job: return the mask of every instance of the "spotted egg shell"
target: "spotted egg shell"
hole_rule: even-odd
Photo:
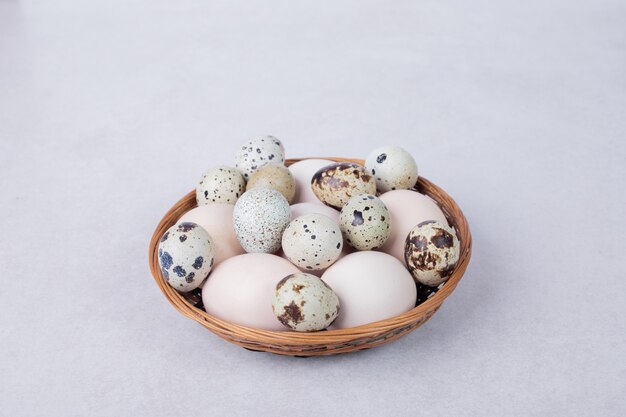
[[[260,168],[250,175],[247,185],[247,190],[255,188],[264,187],[273,188],[280,192],[287,200],[291,204],[294,198],[296,190],[296,183],[294,178],[290,171],[283,164],[271,163]]]
[[[352,197],[348,200],[342,209],[340,215],[340,228],[347,243],[356,249],[361,250],[368,250],[375,249],[383,245],[391,234],[391,217],[387,208],[383,202],[375,196],[370,194],[361,194]]]
[[[282,248],[287,258],[299,268],[309,270],[321,270],[326,268],[336,261],[342,253],[343,240],[340,228],[335,221],[324,215],[316,213],[310,213],[297,218],[291,221],[285,230],[282,237]]]
[[[376,183],[372,176],[361,166],[357,164],[348,162],[341,162],[329,165],[318,170],[312,178],[311,185],[313,191],[320,201],[328,205],[337,209],[341,209],[351,196],[364,193],[376,194]]]
[[[214,263],[215,245],[210,235],[202,228],[195,223],[185,222],[173,226],[165,232],[160,241],[158,249],[159,263],[162,273],[169,285],[181,292],[188,292],[198,288],[210,272]]]
[[[233,225],[238,241],[246,252],[267,253],[273,253],[280,249],[282,235],[290,220],[290,208],[288,202],[280,192],[269,188],[254,188],[244,193],[236,203],[233,213]]]
[[[251,174],[261,167],[272,162],[283,164],[285,160],[285,152],[284,147],[280,140],[272,136],[267,135],[255,138],[242,145],[235,156],[235,161],[236,167],[242,174],[247,181]]]
[[[246,183],[241,173],[235,168],[224,166],[220,166],[209,170],[204,174],[196,188],[196,199],[198,206],[213,203],[224,203],[234,205],[241,194],[245,191]]]
[[[369,154],[365,162],[365,166],[375,179],[378,191],[382,193],[392,190],[406,189],[410,189],[414,187],[417,181],[418,175],[418,170],[417,165],[413,157],[405,150],[399,147],[391,146],[387,146],[376,149]]]
[[[301,332],[316,331],[325,329],[336,319],[339,313],[340,306],[338,297],[326,283],[316,276],[305,273],[295,273],[287,276],[278,282],[272,304],[273,311],[278,320],[285,326],[293,330]]]
[[[427,286],[435,287],[446,281],[454,270],[459,258],[459,241],[454,230],[447,225],[440,222],[429,220],[416,225],[407,236],[405,243],[405,249],[404,253],[406,265],[416,281]]]

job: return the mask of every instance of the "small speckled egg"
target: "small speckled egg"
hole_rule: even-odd
[[[260,168],[250,175],[247,185],[247,190],[262,187],[272,188],[280,192],[287,200],[291,204],[294,198],[296,189],[296,184],[294,178],[289,170],[283,164],[271,163]]]
[[[212,203],[225,203],[234,205],[239,197],[245,190],[246,184],[242,175],[237,169],[225,166],[221,166],[209,170],[204,174],[196,188],[196,201],[199,206]]]
[[[290,220],[290,208],[287,201],[280,192],[269,188],[255,188],[244,193],[236,203],[233,213],[233,225],[238,241],[246,252],[267,253],[273,253],[280,249],[282,235]]]
[[[320,159],[305,159],[291,164],[288,168],[292,174],[296,182],[296,191],[294,199],[294,203],[315,203],[321,205],[323,205],[311,189],[311,180],[314,174],[320,169],[333,163],[335,161]]]
[[[211,236],[202,228],[195,223],[183,222],[168,229],[161,238],[158,249],[159,263],[163,275],[169,285],[181,292],[188,292],[198,288],[210,272],[214,264],[215,246]]]
[[[311,185],[313,191],[320,201],[328,205],[337,209],[341,209],[351,196],[364,193],[376,194],[376,183],[372,176],[361,166],[357,164],[348,162],[341,162],[332,164],[318,170],[312,178]]]
[[[275,163],[284,164],[285,158],[285,152],[284,147],[280,140],[270,135],[255,138],[242,145],[235,157],[235,163],[237,168],[243,175],[247,181],[251,174],[261,167],[269,163]]]
[[[285,326],[295,331],[304,332],[323,330],[329,326],[338,317],[340,306],[338,297],[326,283],[316,276],[305,273],[296,273],[287,276],[278,282],[272,304],[273,311],[277,319]]]
[[[418,170],[417,165],[413,157],[405,150],[399,147],[391,146],[387,146],[376,149],[370,153],[365,162],[365,167],[375,178],[378,191],[382,193],[392,190],[409,189],[414,187],[418,178]]]
[[[337,260],[342,253],[343,239],[339,225],[327,216],[315,213],[311,213],[297,218],[289,223],[282,236],[282,249],[287,258],[294,264],[302,269],[315,271],[325,269]]]
[[[368,250],[375,249],[383,245],[388,238],[391,232],[391,217],[387,208],[383,202],[375,196],[370,194],[362,194],[351,197],[342,208],[340,215],[340,228],[347,243],[356,249],[361,250]]]
[[[459,241],[454,230],[446,224],[432,220],[423,222],[414,227],[408,235],[405,242],[405,261],[408,268],[417,282],[431,287],[435,287],[446,281],[452,273],[459,259]]]

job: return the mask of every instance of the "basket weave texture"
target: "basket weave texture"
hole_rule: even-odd
[[[158,262],[158,246],[161,236],[185,213],[196,206],[195,191],[190,192],[170,209],[159,223],[151,239],[149,249],[149,261],[151,272],[157,284],[165,296],[176,309],[184,315],[196,321],[218,336],[230,342],[251,350],[271,352],[276,354],[296,356],[310,356],[340,354],[366,349],[390,342],[414,330],[426,322],[439,309],[443,302],[453,291],[464,274],[471,257],[471,234],[465,217],[453,199],[444,191],[423,177],[419,177],[415,190],[427,195],[434,199],[443,211],[451,225],[456,229],[460,244],[460,258],[454,271],[448,280],[438,288],[430,288],[418,286],[418,305],[406,313],[387,319],[352,328],[306,333],[302,333],[290,331],[276,332],[242,326],[207,314],[203,309],[196,307],[190,298],[178,292],[168,285],[161,272]],[[363,160],[343,158],[320,157],[314,159],[325,159],[341,162],[352,162],[363,165]],[[287,166],[303,159],[290,159],[285,162]]]

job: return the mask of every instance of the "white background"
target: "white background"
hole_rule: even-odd
[[[173,1],[150,0],[34,1],[0,0],[0,416],[249,416],[253,415],[622,416],[626,413],[626,267],[624,263],[626,186],[626,4],[622,1],[449,1]],[[464,209],[474,234],[474,256],[464,279],[434,318],[412,334],[384,347],[339,357],[299,359],[249,352],[223,341],[175,311],[158,290],[147,268],[148,240],[165,210],[193,187],[203,171],[216,164],[229,164],[239,143],[266,132],[285,142],[288,156],[364,156],[374,147],[395,143],[412,151],[423,175],[446,189]]]

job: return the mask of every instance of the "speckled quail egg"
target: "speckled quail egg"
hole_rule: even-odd
[[[210,235],[202,228],[195,223],[183,222],[168,229],[161,238],[158,249],[159,263],[162,273],[169,285],[181,292],[188,292],[198,288],[209,274],[214,263],[215,245]]]
[[[316,276],[305,273],[296,273],[287,276],[278,282],[272,304],[273,311],[278,320],[288,328],[301,332],[316,331],[325,329],[335,320],[339,313],[340,306],[338,297],[326,283]]]
[[[286,257],[299,268],[309,270],[321,270],[326,268],[336,261],[342,253],[343,239],[339,225],[327,216],[316,213],[311,213],[297,218],[291,221],[285,230],[282,237],[282,248]]]
[[[320,201],[334,208],[341,209],[350,197],[363,193],[376,194],[376,183],[372,176],[361,166],[357,164],[348,162],[341,162],[332,164],[318,170],[312,178],[311,185],[313,191]]]
[[[245,191],[246,183],[242,175],[237,169],[225,166],[220,166],[209,170],[204,174],[196,188],[196,198],[198,206],[213,203],[225,203],[234,205],[241,194]]]
[[[439,285],[447,280],[454,270],[458,261],[460,252],[459,241],[454,230],[446,224],[430,220],[421,223],[414,227],[408,235],[405,242],[405,250],[404,254],[406,265],[416,281],[427,286],[434,287]]]
[[[291,204],[294,198],[296,189],[296,183],[294,178],[289,169],[282,164],[272,163],[259,168],[258,170],[251,174],[247,184],[247,190],[254,188],[263,187],[272,188],[280,192],[287,200]]]
[[[272,136],[267,135],[255,138],[242,145],[235,157],[235,163],[237,168],[243,175],[247,181],[251,174],[261,167],[271,162],[283,164],[285,160],[285,152],[284,147],[280,140]]]
[[[239,199],[235,205],[233,213],[233,225],[238,241],[246,252],[267,253],[273,253],[280,249],[282,235],[290,220],[290,208],[288,202],[280,192],[269,188],[254,188],[244,193]]]
[[[351,197],[342,208],[340,215],[340,228],[347,243],[356,249],[361,250],[368,250],[375,249],[383,245],[388,238],[391,232],[391,217],[387,208],[383,202],[375,196],[370,194],[362,194]]]
[[[417,165],[413,157],[405,150],[399,147],[391,146],[387,146],[376,149],[370,153],[365,162],[365,167],[375,178],[378,191],[382,193],[392,190],[406,189],[410,189],[414,187],[418,178],[418,170]]]

